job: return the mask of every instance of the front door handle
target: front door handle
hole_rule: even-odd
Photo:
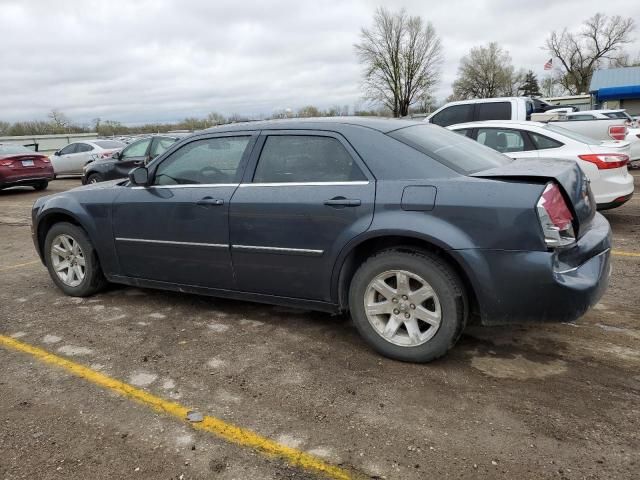
[[[324,205],[335,207],[355,207],[361,205],[361,199],[351,199],[343,197],[335,197],[325,201]]]
[[[197,205],[206,206],[212,205],[213,206],[220,206],[224,205],[224,201],[223,199],[215,198],[207,196],[201,199],[196,202]]]

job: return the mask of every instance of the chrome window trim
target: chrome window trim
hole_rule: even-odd
[[[226,187],[237,187],[240,185],[236,183],[232,184],[192,184],[170,185],[160,185],[138,186],[134,186],[130,188],[137,189],[148,189],[152,188],[157,189],[164,189],[187,188],[203,188]]]
[[[279,182],[267,183],[269,182],[261,183],[243,183],[239,184],[239,188],[254,187],[271,187],[294,186],[337,186],[360,185],[367,185],[371,182],[367,181],[347,181],[343,182]]]
[[[194,246],[199,246],[217,248],[227,248],[230,246],[227,244],[218,244],[206,243],[190,242],[172,241],[160,240],[146,239],[136,238],[116,237],[115,240],[125,242],[143,243],[158,244],[173,245]]]
[[[261,246],[243,245],[232,245],[232,248],[236,249],[245,250],[268,251],[283,253],[305,254],[314,255],[321,255],[325,252],[323,250],[307,249],[294,248],[276,247]]]

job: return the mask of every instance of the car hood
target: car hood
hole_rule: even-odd
[[[566,195],[571,201],[579,226],[578,232],[585,232],[596,212],[596,203],[590,188],[588,188],[589,181],[575,161],[549,158],[543,159],[519,159],[505,165],[472,174],[471,176],[481,178],[526,181],[534,183],[544,183],[553,180],[560,184]]]

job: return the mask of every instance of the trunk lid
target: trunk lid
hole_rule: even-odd
[[[471,174],[472,177],[500,180],[529,182],[543,185],[550,181],[554,181],[560,185],[568,205],[572,209],[577,223],[576,230],[578,239],[586,231],[596,212],[596,204],[588,180],[575,161],[556,159],[519,159],[506,165]]]

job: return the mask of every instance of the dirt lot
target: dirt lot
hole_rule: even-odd
[[[483,478],[638,479],[640,462],[640,257],[614,255],[611,286],[599,305],[574,324],[560,324],[468,329],[457,347],[446,358],[429,365],[404,364],[379,357],[362,343],[350,321],[315,313],[180,294],[115,287],[89,300],[65,297],[53,285],[44,267],[37,263],[29,232],[29,208],[40,193],[28,189],[0,191],[0,332],[160,396],[312,454],[363,477],[398,479]],[[203,432],[25,354],[0,346],[0,479],[50,479],[121,478],[158,479],[229,479],[316,478],[314,473]],[[625,206],[606,214],[613,227],[615,250],[640,254],[640,175],[636,172],[636,196]],[[46,194],[78,186],[77,179],[53,181]]]

